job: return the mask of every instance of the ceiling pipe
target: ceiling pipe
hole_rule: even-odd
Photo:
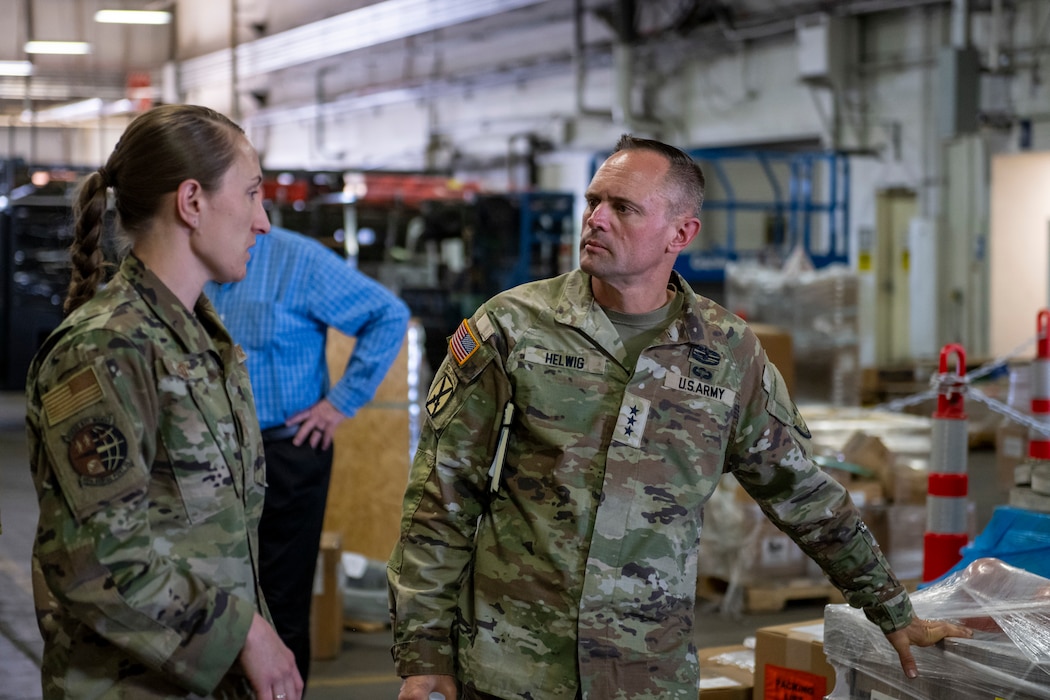
[[[538,167],[536,159],[539,142],[538,136],[533,132],[513,133],[508,139],[507,169],[508,183],[508,190],[522,192],[532,191],[538,184]],[[524,170],[523,182],[519,182],[516,170]],[[518,144],[524,144],[524,150],[515,149]]]
[[[328,114],[354,112],[423,99],[429,99],[458,94],[468,89],[465,85],[482,86],[500,85],[556,73],[560,70],[574,70],[576,77],[576,115],[612,119],[612,112],[583,104],[582,98],[587,66],[607,65],[612,56],[587,50],[582,41],[583,0],[574,0],[577,22],[571,66],[556,62],[520,71],[487,70],[454,79],[409,82],[335,99],[325,105],[322,111]],[[777,11],[765,13],[745,23],[719,24],[692,33],[687,37],[665,37],[662,47],[671,52],[695,50],[696,45],[715,47],[720,38],[731,42],[757,40],[794,32],[797,13],[789,15]],[[954,0],[859,0],[840,6],[835,13],[846,16],[948,5]],[[318,105],[303,106],[271,106],[260,110],[247,117],[254,125],[270,125],[307,121],[316,118]],[[207,59],[202,57],[185,61],[184,65]],[[202,70],[199,62],[192,72]]]
[[[1000,69],[1000,35],[1002,23],[1002,15],[1003,11],[1002,0],[993,0],[992,5],[991,21],[989,32],[989,41],[987,53],[987,65],[990,71],[997,73]]]
[[[231,49],[230,54],[231,58],[230,65],[230,88],[231,108],[229,113],[231,118],[234,122],[240,122],[241,117],[239,93],[238,59],[237,55],[238,39],[238,0],[230,0],[230,23],[229,32]]]
[[[584,0],[574,0],[574,11],[573,20],[574,36],[572,57],[575,79],[575,113],[579,116],[612,119],[612,111],[592,108],[585,105],[586,61],[584,31]]]
[[[33,79],[31,74],[24,77],[24,87],[23,106],[24,112],[31,115],[28,159],[30,163],[35,162],[36,152],[36,139],[37,135],[36,128],[35,110],[33,105],[32,94]],[[25,0],[25,18],[26,34],[25,41],[27,42],[34,37],[34,33],[32,0]]]
[[[951,32],[952,46],[956,48],[968,48],[971,44],[971,34],[970,23],[971,17],[970,0],[952,0],[951,27]]]
[[[335,68],[331,66],[326,66],[317,71],[315,78],[315,100],[317,107],[315,121],[315,146],[319,155],[326,159],[341,161],[346,157],[346,151],[329,151],[326,141],[325,111],[323,107],[327,103],[327,99],[324,88],[324,76]]]
[[[615,93],[613,98],[612,111],[614,121],[622,124],[631,133],[642,131],[655,136],[660,136],[665,128],[663,122],[634,114],[632,96],[634,85],[635,46],[638,38],[635,22],[637,8],[635,0],[618,0],[614,26],[616,41],[613,47],[613,60]]]
[[[240,78],[250,78],[340,55],[349,52],[542,3],[547,0],[385,0],[358,9],[237,45],[236,49]],[[227,49],[182,61],[180,68],[181,87],[188,90],[204,87],[214,81],[214,76],[226,72],[233,58],[231,50]]]

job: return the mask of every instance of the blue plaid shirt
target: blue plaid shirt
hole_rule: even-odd
[[[408,307],[389,290],[354,268],[318,241],[275,226],[269,234],[257,236],[244,281],[222,285],[210,283],[204,288],[234,340],[248,353],[247,365],[262,430],[284,424],[289,417],[326,397],[344,415],[351,416],[371,398],[396,357],[405,336],[409,314]],[[343,377],[330,390],[325,347],[328,326],[355,338],[354,349]]]

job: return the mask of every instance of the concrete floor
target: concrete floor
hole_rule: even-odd
[[[0,393],[0,520],[4,526],[0,539],[0,700],[36,700],[40,699],[39,666],[42,646],[34,617],[30,577],[30,555],[37,514],[36,498],[29,473],[24,427],[24,403],[21,393]],[[396,697],[399,682],[393,673],[389,654],[390,630],[367,632],[345,630],[338,658],[328,661],[315,661],[312,667],[309,697],[313,700],[373,700]],[[781,611],[775,613],[727,615],[706,610],[706,606],[698,607],[696,644],[699,648],[740,643],[758,628],[822,617],[825,600],[792,601]],[[994,455],[989,449],[969,453],[970,492],[975,503],[977,532],[984,528],[995,505],[1005,503],[1005,493],[995,484]]]

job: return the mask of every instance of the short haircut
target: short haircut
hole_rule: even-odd
[[[668,160],[669,168],[666,177],[667,182],[678,190],[672,200],[681,211],[689,211],[692,216],[699,217],[705,194],[705,178],[699,165],[684,151],[657,140],[635,137],[629,134],[623,134],[618,140],[614,152],[637,150],[645,150],[658,153]]]

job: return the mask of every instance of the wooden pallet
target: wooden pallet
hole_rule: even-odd
[[[845,603],[845,599],[841,592],[829,583],[810,579],[795,579],[779,585],[746,585],[742,587],[742,612],[751,613],[781,612],[789,603],[800,601],[821,602],[827,604]],[[722,578],[701,576],[698,580],[696,595],[698,600],[721,604],[724,600],[729,588],[729,583]],[[920,582],[916,579],[906,579],[901,582],[910,593],[916,591]]]
[[[782,586],[749,586],[744,588],[744,602],[745,610],[750,613],[769,612],[777,612],[783,610],[789,602],[801,601],[805,600],[826,603],[841,603],[845,602],[840,591],[827,583],[807,581],[805,582],[795,582]]]
[[[789,581],[779,585],[766,585],[754,584],[742,586],[742,611],[748,613],[776,612],[784,609],[789,602],[802,601],[822,601],[826,603],[843,603],[844,599],[841,593],[829,583],[805,579]],[[729,582],[716,577],[699,577],[697,587],[697,599],[722,604],[729,588]]]
[[[381,622],[363,620],[343,619],[343,625],[344,629],[363,633],[374,633],[383,631],[390,628],[390,624]]]

